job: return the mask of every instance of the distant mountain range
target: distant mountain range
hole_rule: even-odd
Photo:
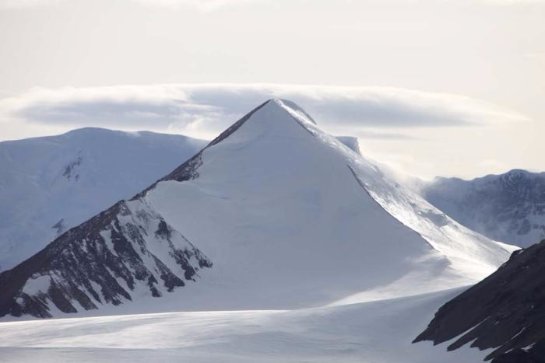
[[[464,180],[456,178],[438,178],[431,183],[423,185],[422,195],[432,204],[463,225],[492,239],[524,247],[529,246],[540,241],[545,238],[545,173],[533,173],[522,170],[513,170],[501,175],[491,175],[471,180]]]

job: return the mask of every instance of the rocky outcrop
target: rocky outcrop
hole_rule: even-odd
[[[545,352],[545,240],[526,249],[514,252],[509,260],[490,276],[441,307],[425,331],[418,336],[414,342],[430,340],[437,344],[455,339],[448,347],[448,350],[455,350],[467,344],[480,349],[494,349],[487,357],[495,362],[541,362]]]
[[[138,200],[129,202],[122,201],[77,227],[66,232],[34,256],[12,269],[0,274],[0,284],[2,291],[0,298],[0,316],[8,315],[19,316],[27,314],[37,317],[51,317],[53,311],[58,310],[64,313],[73,313],[83,310],[95,309],[104,304],[117,305],[132,299],[133,291],[146,292],[156,297],[196,280],[200,269],[213,266],[211,261],[179,232],[174,230],[158,215],[153,212],[144,202]]]

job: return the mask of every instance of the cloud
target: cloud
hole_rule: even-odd
[[[422,138],[411,135],[397,132],[378,132],[370,130],[356,131],[354,129],[353,135],[359,137],[357,138],[369,139],[392,140],[419,140]]]
[[[38,124],[61,125],[73,127],[94,126],[127,129],[149,129],[159,131],[184,132],[198,136],[214,136],[248,111],[265,100],[274,97],[290,99],[301,105],[325,128],[333,132],[359,134],[365,137],[392,139],[408,137],[399,131],[423,127],[427,128],[446,127],[466,127],[528,120],[523,115],[474,99],[457,95],[426,92],[396,88],[275,85],[261,84],[239,85],[225,84],[183,85],[122,86],[86,88],[34,89],[21,95],[0,100],[0,119]]]

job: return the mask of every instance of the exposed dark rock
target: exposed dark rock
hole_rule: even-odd
[[[468,343],[480,349],[495,349],[485,358],[490,359],[521,359],[525,356],[534,359],[530,353],[537,351],[544,353],[543,344],[545,340],[545,240],[526,249],[514,252],[508,261],[494,273],[441,307],[425,331],[418,336],[414,341],[430,340],[437,344],[456,338],[446,349],[454,350]],[[526,352],[520,350],[534,344],[533,348]],[[534,360],[521,360],[526,363]],[[545,354],[541,354],[541,360]]]
[[[82,157],[80,155],[77,159],[69,163],[65,168],[63,172],[63,176],[67,179],[69,180],[73,177],[76,181],[79,180],[79,175],[76,171],[77,168],[81,165],[82,161]]]
[[[521,349],[516,349],[514,350],[503,354],[496,358],[492,360],[492,363],[545,363],[544,357],[534,353],[532,350],[528,351]]]
[[[545,363],[545,340],[541,340],[529,348],[524,349],[518,348],[503,354],[492,360],[492,363]]]
[[[62,217],[56,224],[55,224],[50,228],[52,228],[56,230],[56,234],[59,235],[65,231],[64,220]]]
[[[82,308],[86,310],[95,309],[101,304],[110,304],[117,305],[132,299],[131,294],[137,285],[147,286],[152,296],[162,296],[161,290],[171,291],[176,287],[185,286],[185,281],[194,280],[196,273],[200,268],[211,267],[212,263],[182,235],[173,229],[160,217],[147,210],[141,202],[135,200],[130,207],[127,202],[120,202],[86,222],[66,232],[34,256],[12,269],[0,274],[0,285],[2,289],[0,296],[0,317],[9,314],[15,316],[29,314],[38,317],[51,317],[50,307],[54,306],[64,313],[74,313]],[[168,265],[150,251],[150,244],[167,252],[173,264]],[[172,269],[174,263],[178,268]]]

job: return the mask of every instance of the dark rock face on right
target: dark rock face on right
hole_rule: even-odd
[[[456,338],[448,347],[448,350],[454,350],[468,343],[480,349],[494,349],[486,358],[496,363],[507,362],[545,362],[545,240],[526,249],[514,252],[510,259],[494,273],[441,307],[425,331],[418,336],[414,342],[430,340],[437,344]]]
[[[543,340],[533,346],[529,349],[524,349],[518,348],[503,354],[492,360],[492,363],[545,363],[545,342]]]

